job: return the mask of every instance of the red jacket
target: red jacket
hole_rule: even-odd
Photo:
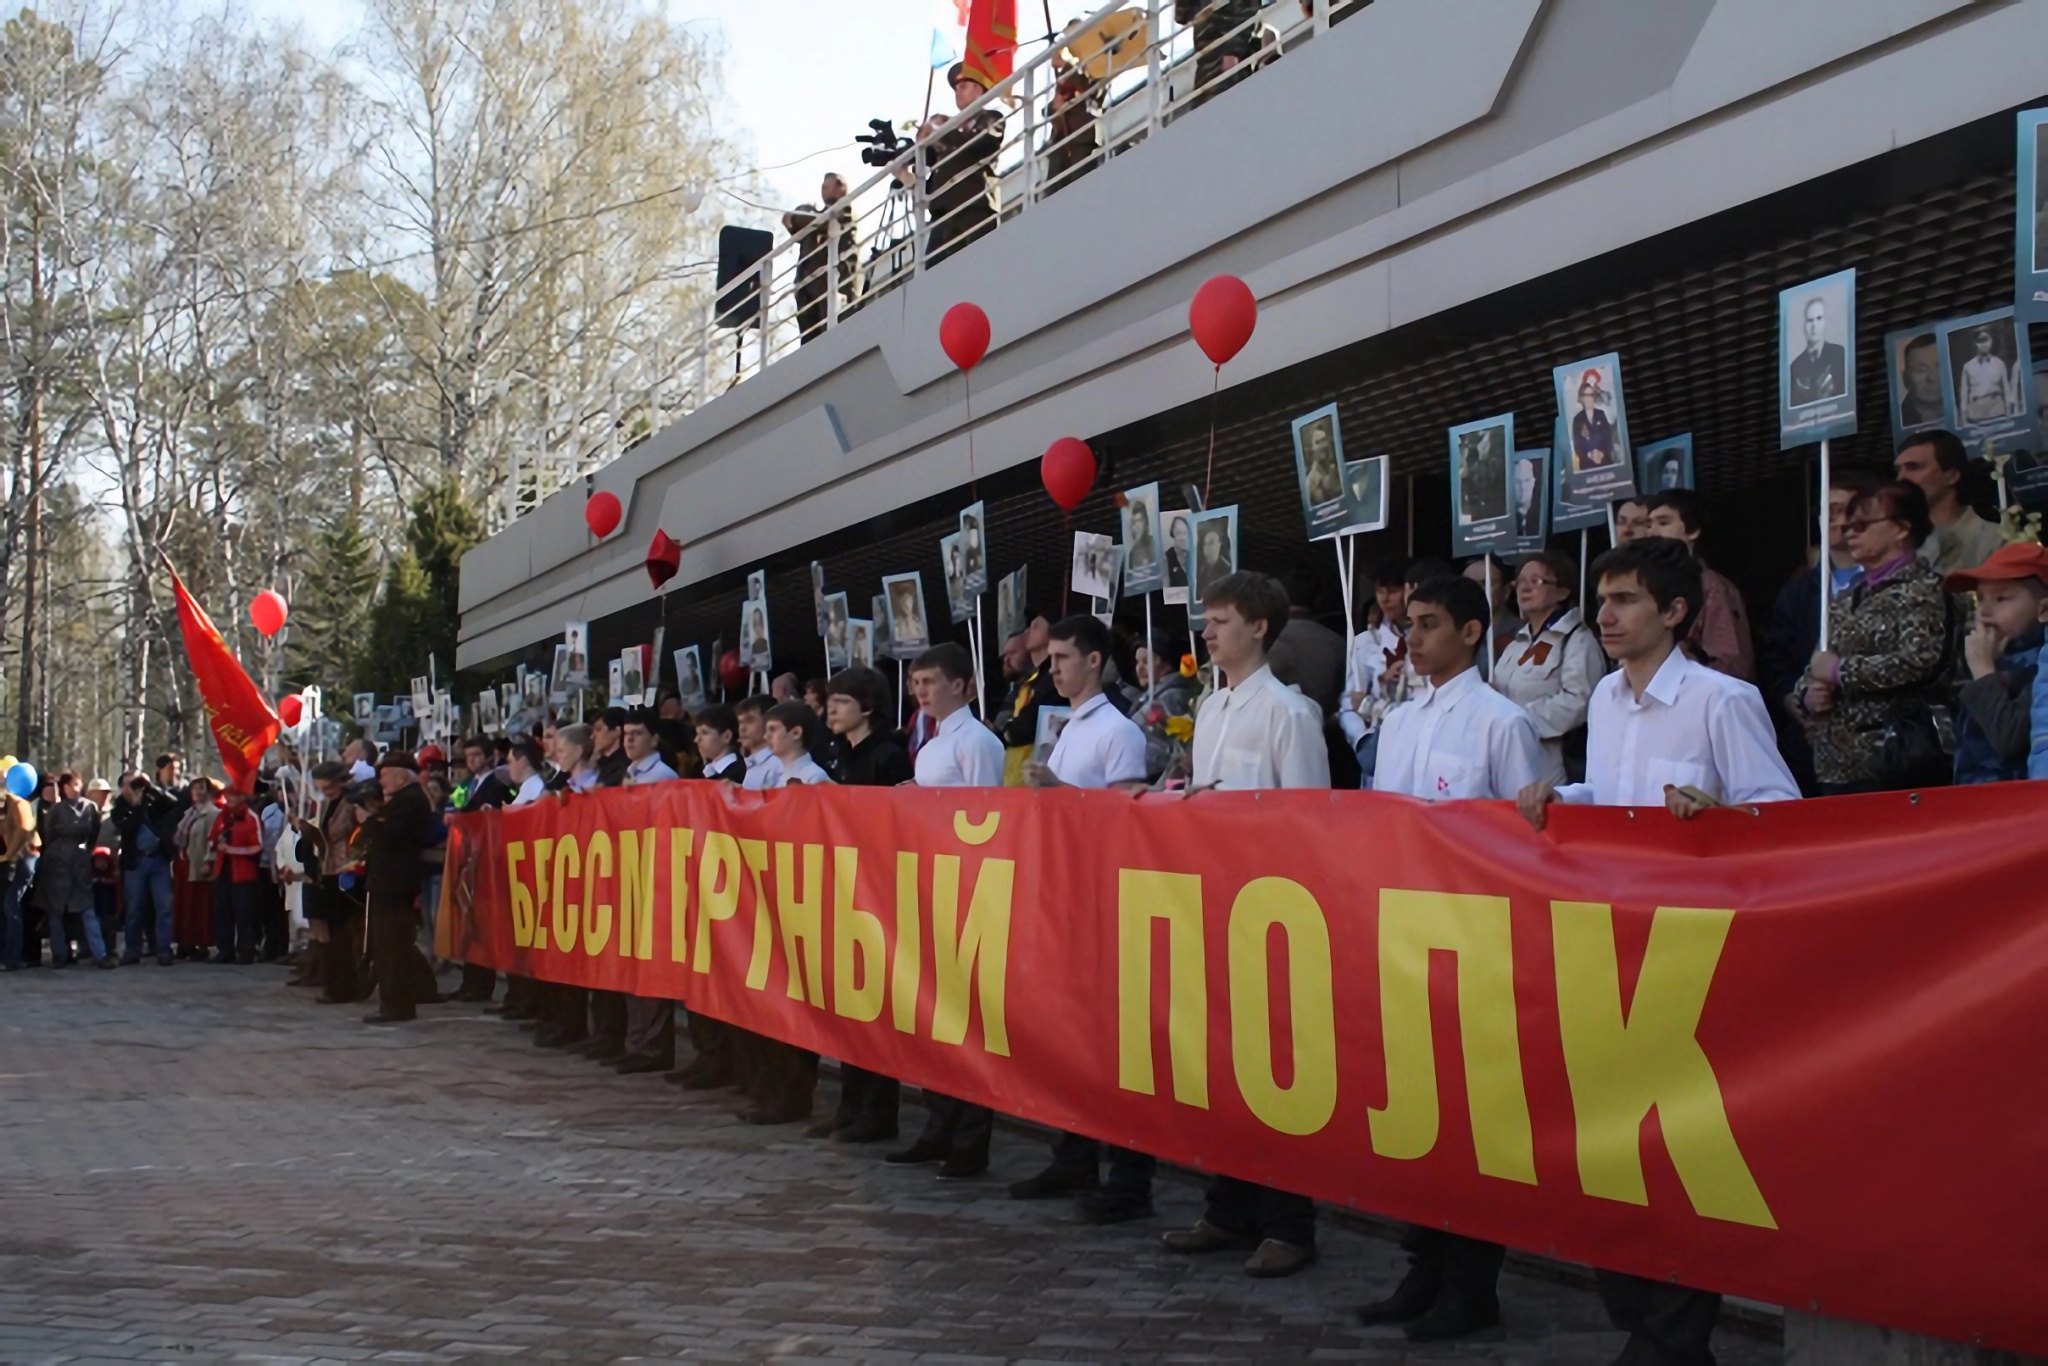
[[[224,805],[215,818],[210,841],[216,851],[215,875],[236,883],[255,882],[258,878],[258,863],[262,834],[260,821],[245,803],[240,809]],[[231,848],[255,851],[248,853],[230,853]]]

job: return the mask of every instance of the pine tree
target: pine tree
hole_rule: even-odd
[[[437,659],[442,680],[452,679],[455,652],[460,559],[482,539],[481,518],[464,501],[458,484],[451,480],[436,486],[415,503],[407,535],[407,548],[389,565],[382,598],[370,614],[367,651],[356,674],[358,690],[396,696],[410,688],[410,678],[428,672],[429,655]]]

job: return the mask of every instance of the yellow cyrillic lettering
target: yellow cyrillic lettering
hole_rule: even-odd
[[[910,850],[897,853],[896,930],[891,986],[892,1022],[899,1032],[915,1034],[921,966],[921,919],[918,898],[918,855]]]
[[[1610,905],[1553,901],[1552,921],[1560,1027],[1577,1128],[1577,1155],[1582,1188],[1589,1195],[1641,1205],[1648,1204],[1640,1150],[1640,1123],[1654,1106],[1667,1150],[1696,1213],[1702,1216],[1771,1229],[1778,1227],[1732,1133],[1718,1079],[1695,1034],[1734,912],[1725,910],[1660,907],[1655,911],[1635,991],[1624,1015]]]
[[[749,966],[744,981],[748,989],[761,990],[765,985],[771,960],[774,938],[773,921],[763,882],[768,860],[768,847],[765,841],[754,839],[740,839],[739,844],[753,891],[755,903],[753,945]]]
[[[728,833],[707,831],[699,871],[697,931],[692,966],[694,972],[709,973],[712,959],[712,922],[733,918],[738,908],[742,874],[739,842]]]
[[[931,1028],[933,1041],[958,1045],[965,1040],[973,994],[980,994],[984,1051],[997,1056],[1008,1056],[1005,1010],[1007,952],[1015,868],[1014,859],[984,859],[977,870],[965,926],[959,925],[960,857],[947,854],[934,858],[933,919],[936,996]]]
[[[1330,1119],[1336,1104],[1334,1017],[1328,932],[1320,907],[1306,889],[1288,879],[1267,876],[1248,883],[1235,898],[1228,926],[1228,949],[1232,1054],[1238,1087],[1254,1115],[1276,1131],[1300,1136],[1318,1132]],[[1286,937],[1293,1062],[1293,1084],[1283,1089],[1277,1084],[1272,1054],[1267,940],[1269,928],[1279,925]]]
[[[823,983],[820,970],[824,885],[822,844],[801,845],[801,876],[794,867],[796,846],[781,841],[775,845],[776,863],[777,908],[787,969],[787,995],[792,999],[807,999],[812,1006],[823,1007]]]
[[[680,964],[689,962],[689,941],[686,924],[689,898],[688,862],[694,850],[694,831],[690,828],[679,827],[670,829],[671,903],[671,961]],[[700,922],[699,935],[704,932]]]
[[[878,1018],[882,1010],[886,983],[883,971],[886,949],[885,929],[879,914],[857,908],[854,903],[859,853],[854,847],[834,846],[833,1009],[840,1016],[864,1023]]]
[[[532,947],[534,938],[535,912],[533,895],[522,879],[521,869],[527,854],[525,841],[509,841],[506,846],[508,869],[508,889],[515,945],[522,948]]]
[[[568,879],[580,878],[581,862],[576,839],[573,834],[565,834],[556,841],[552,865],[552,924],[554,943],[564,951],[573,952],[577,945],[580,911],[579,903],[568,899]]]
[[[591,832],[585,856],[585,888],[587,904],[582,946],[586,955],[596,957],[603,953],[611,937],[614,907],[609,901],[599,902],[599,879],[609,880],[613,872],[613,849],[609,833],[601,828]]]
[[[1119,1087],[1138,1093],[1155,1094],[1152,1034],[1152,922],[1164,918],[1168,927],[1168,1036],[1174,1100],[1207,1109],[1207,1006],[1200,875],[1119,869]]]
[[[1514,991],[1510,902],[1502,897],[1383,889],[1380,898],[1379,943],[1381,1011],[1388,1100],[1386,1108],[1368,1110],[1373,1152],[1394,1159],[1418,1159],[1433,1151],[1439,1131],[1439,1104],[1429,991],[1431,950],[1449,950],[1457,955],[1458,1009],[1469,1115],[1477,1165],[1482,1174],[1535,1185],[1532,1130],[1520,1058]]]
[[[652,952],[653,896],[655,836],[653,829],[641,830],[626,829],[619,831],[619,921],[618,954],[623,958],[651,959]]]
[[[535,839],[534,871],[536,911],[534,947],[541,950],[549,949],[549,923],[550,919],[552,871],[551,853],[555,845],[552,837]]]

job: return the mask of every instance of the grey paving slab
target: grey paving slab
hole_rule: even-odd
[[[1422,1349],[1394,1333],[1356,1328],[1350,1309],[1397,1278],[1402,1258],[1390,1241],[1325,1220],[1319,1264],[1287,1282],[1250,1281],[1230,1258],[1190,1260],[1160,1250],[1156,1233],[1195,1219],[1200,1195],[1187,1181],[1161,1180],[1157,1219],[1103,1230],[1077,1223],[1064,1205],[1007,1201],[1002,1185],[1043,1165],[1041,1144],[1004,1131],[987,1181],[941,1186],[929,1170],[885,1167],[876,1148],[841,1148],[737,1122],[734,1096],[687,1096],[653,1078],[626,1078],[530,1045],[530,1036],[470,1005],[429,1008],[415,1027],[376,1031],[358,1023],[363,1008],[319,1007],[272,967],[146,966],[105,973],[31,971],[0,978],[0,1362],[615,1360],[902,1362],[1476,1362],[1606,1366],[1621,1347],[1589,1293],[1531,1276],[1503,1280],[1505,1328],[1484,1340]],[[1716,1343],[1725,1366],[1777,1363],[1778,1348],[1725,1331]]]

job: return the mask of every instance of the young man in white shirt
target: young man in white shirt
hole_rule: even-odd
[[[824,721],[802,701],[776,703],[764,717],[764,730],[767,746],[778,761],[778,769],[769,787],[776,788],[797,785],[831,785],[834,780],[812,755],[813,736],[824,729]]]
[[[625,1055],[613,1069],[623,1076],[669,1071],[674,1065],[674,1036],[675,1000],[629,995],[626,1001],[626,1017],[623,1047]],[[661,758],[658,746],[656,716],[647,708],[630,709],[622,731],[622,745],[628,761],[624,782],[628,788],[678,780],[679,774]]]
[[[1598,590],[1598,622],[1603,650],[1621,666],[1597,685],[1589,708],[1587,780],[1558,788],[1546,781],[1530,785],[1518,799],[1524,816],[1540,831],[1551,802],[1644,807],[1661,803],[1678,819],[1691,819],[1710,802],[1732,806],[1798,799],[1797,785],[1776,748],[1772,726],[1757,688],[1690,660],[1680,647],[1704,600],[1699,563],[1680,542],[1652,538],[1626,543],[1604,554],[1591,568]],[[1598,1287],[1614,1324],[1631,1334],[1622,1362],[1711,1362],[1710,1339],[1720,1306],[1720,1294],[1600,1269]]]
[[[913,765],[919,787],[1002,787],[1005,753],[1001,740],[975,717],[969,704],[974,688],[973,660],[958,643],[946,642],[925,651],[910,665],[909,684],[920,708],[936,725],[936,730],[918,751]],[[924,1094],[928,1117],[921,1134],[909,1148],[886,1155],[885,1162],[896,1165],[940,1164],[938,1180],[965,1180],[987,1171],[993,1124],[993,1110],[927,1090]]]
[[[1380,626],[1355,637],[1350,658],[1347,703],[1338,714],[1340,730],[1360,760],[1363,786],[1369,786],[1376,761],[1380,727],[1386,714],[1421,685],[1405,647],[1408,596],[1419,584],[1457,573],[1450,564],[1440,559],[1422,558],[1398,573],[1398,561],[1383,565],[1376,574],[1375,597],[1383,618]]]
[[[768,790],[780,785],[780,763],[767,742],[765,733],[766,715],[775,702],[768,696],[754,694],[739,700],[734,706],[739,747],[745,764],[743,786],[750,790]]]
[[[1138,726],[1111,705],[1102,688],[1102,673],[1111,656],[1112,641],[1107,627],[1090,614],[1066,617],[1050,628],[1046,669],[1051,683],[1073,710],[1046,763],[1026,762],[1021,773],[1027,786],[1143,789],[1146,773],[1145,738]],[[1082,1216],[1090,1222],[1108,1224],[1146,1217],[1152,1213],[1151,1186],[1157,1162],[1152,1156],[1107,1145],[1078,1133],[1062,1133],[1054,1140],[1048,1168],[1008,1187],[1012,1199],[1043,1199],[1066,1195],[1079,1196]],[[1101,1163],[1106,1156],[1109,1168],[1106,1182],[1101,1176]]]
[[[530,805],[541,797],[545,790],[545,782],[540,771],[543,761],[538,744],[530,739],[522,738],[512,743],[507,764],[507,773],[515,794],[507,806],[515,808]]]
[[[696,716],[695,734],[698,751],[703,764],[702,777],[718,778],[737,783],[742,782],[746,771],[744,764],[734,746],[738,724],[732,709],[721,704],[714,704],[699,710]]]
[[[1514,799],[1547,771],[1543,748],[1526,709],[1487,685],[1475,663],[1490,639],[1486,593],[1471,580],[1444,578],[1419,586],[1409,598],[1409,656],[1425,683],[1422,691],[1390,712],[1383,723],[1374,789],[1431,802],[1471,799]],[[1407,1338],[1419,1342],[1452,1340],[1495,1325],[1499,1320],[1497,1284],[1505,1248],[1425,1226],[1412,1226],[1402,1241],[1412,1265],[1395,1293],[1359,1311],[1364,1325],[1403,1324]]]
[[[1211,661],[1225,685],[1203,699],[1196,713],[1193,747],[1193,792],[1213,787],[1228,791],[1292,788],[1328,790],[1331,778],[1319,707],[1300,693],[1277,682],[1266,663],[1267,646],[1289,619],[1288,595],[1277,579],[1240,570],[1205,589],[1203,636]],[[1221,1175],[1211,1178],[1204,1215],[1191,1229],[1163,1234],[1162,1244],[1176,1252],[1199,1253],[1253,1246],[1244,1269],[1255,1278],[1291,1276],[1315,1259],[1315,1208],[1312,1198]]]

